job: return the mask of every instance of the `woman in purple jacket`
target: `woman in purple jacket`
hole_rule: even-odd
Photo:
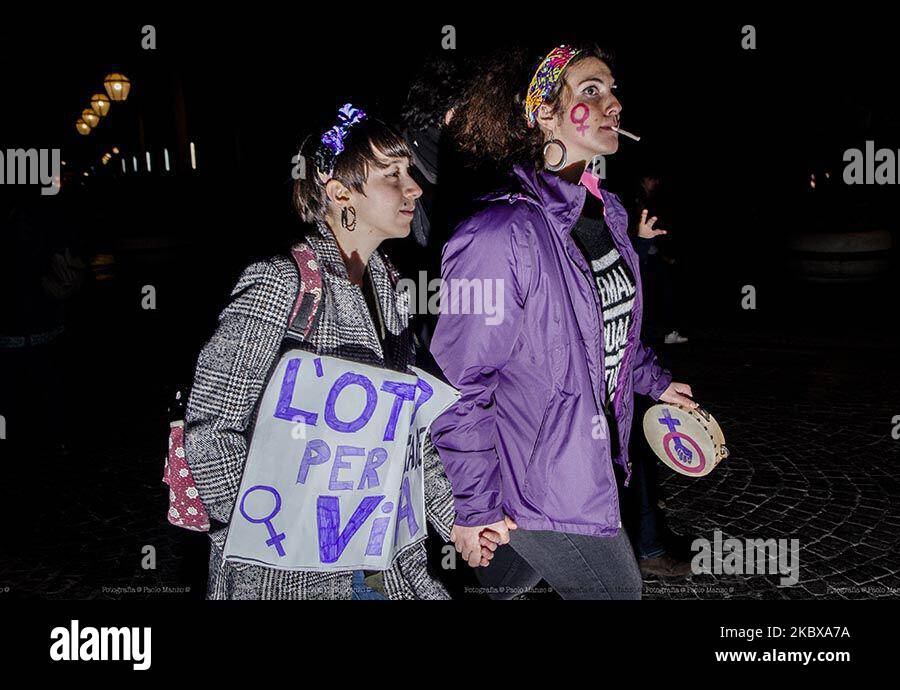
[[[462,392],[458,402],[432,424],[432,435],[452,484],[457,514],[453,538],[457,549],[473,567],[480,561],[479,535],[486,529],[495,530],[510,547],[499,548],[490,583],[509,596],[545,580],[564,598],[640,598],[642,579],[620,517],[618,478],[627,485],[632,471],[627,455],[635,392],[668,402],[694,406],[689,385],[676,383],[640,339],[642,307],[638,261],[627,235],[627,216],[618,198],[600,187],[588,164],[598,156],[616,152],[621,105],[614,94],[615,84],[606,56],[595,47],[558,46],[536,66],[525,99],[502,95],[507,86],[523,87],[510,74],[518,61],[508,55],[488,66],[455,117],[457,139],[473,152],[499,160],[515,160],[512,189],[488,198],[485,207],[459,226],[443,251],[442,272],[445,300],[430,350],[450,382]]]

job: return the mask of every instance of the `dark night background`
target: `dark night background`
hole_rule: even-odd
[[[60,148],[66,163],[62,193],[40,198],[35,188],[0,187],[0,222],[22,203],[88,260],[111,255],[112,268],[95,267],[84,288],[66,304],[66,339],[57,405],[34,413],[17,398],[2,396],[13,481],[38,484],[39,498],[19,492],[15,509],[39,521],[12,540],[4,578],[24,595],[95,597],[100,586],[140,577],[138,547],[149,542],[174,555],[168,582],[191,583],[194,597],[203,595],[204,537],[166,527],[162,473],[168,398],[175,385],[185,382],[240,269],[255,257],[281,251],[299,226],[289,203],[291,160],[303,136],[319,133],[347,100],[395,121],[411,78],[427,55],[441,52],[442,26],[455,26],[458,57],[477,55],[505,42],[533,45],[537,55],[563,39],[590,38],[613,50],[624,127],[644,137],[640,144],[625,139],[608,166],[608,186],[627,198],[643,168],[658,168],[666,185],[666,215],[659,220],[678,244],[683,332],[691,336],[694,355],[672,354],[682,380],[697,381],[703,363],[741,359],[743,367],[765,360],[766,366],[746,370],[746,386],[766,387],[781,403],[816,402],[820,368],[804,368],[809,361],[870,360],[882,368],[861,373],[881,382],[885,396],[896,400],[895,371],[898,281],[892,252],[880,254],[891,266],[860,281],[814,282],[800,274],[790,240],[795,234],[887,230],[897,243],[895,186],[844,186],[842,152],[874,139],[876,148],[900,149],[900,102],[896,97],[894,26],[870,16],[778,18],[753,11],[653,10],[634,7],[632,14],[536,9],[523,19],[522,6],[479,14],[449,5],[427,20],[389,5],[328,17],[312,16],[298,4],[251,16],[154,15],[131,19],[108,13],[21,19],[0,25],[3,107],[0,148]],[[30,266],[3,224],[0,332],[11,333],[25,319],[15,295]],[[77,135],[73,123],[112,70],[129,75],[133,90],[88,137]],[[705,390],[736,402],[750,392],[717,385],[713,374]],[[854,371],[835,396],[852,399],[867,384]],[[157,50],[141,49],[142,25],[156,26]],[[756,26],[757,50],[741,49],[743,24]],[[157,309],[141,309],[143,285],[156,286]],[[756,287],[757,310],[741,309],[741,288]],[[798,352],[775,365],[753,348]],[[798,388],[779,388],[789,370],[797,374]],[[196,143],[198,169],[189,168],[188,141]],[[44,449],[58,437],[66,440],[66,454]],[[104,167],[99,158],[115,145],[122,152]],[[162,171],[162,147],[172,155],[173,171]],[[153,156],[152,172],[146,172],[144,150]],[[134,174],[130,156],[137,155],[141,173]]]

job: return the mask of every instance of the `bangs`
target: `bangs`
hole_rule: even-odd
[[[380,121],[372,119],[363,122],[353,128],[345,141],[345,149],[337,158],[333,176],[356,191],[362,193],[370,166],[381,170],[387,166],[378,158],[412,158],[412,153],[401,135]]]

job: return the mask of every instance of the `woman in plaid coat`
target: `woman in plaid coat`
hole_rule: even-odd
[[[291,315],[298,296],[311,290],[302,283],[296,265],[287,254],[250,265],[240,277],[216,331],[200,353],[185,418],[186,456],[204,506],[212,519],[225,525],[212,529],[208,597],[212,599],[334,599],[373,598],[360,594],[362,573],[289,571],[222,560],[222,554],[248,451],[248,429],[270,373],[286,344],[327,355],[403,371],[414,362],[413,342],[408,326],[408,298],[396,290],[396,274],[378,246],[385,239],[407,236],[420,189],[409,174],[410,153],[399,134],[349,105],[341,109],[341,122],[324,134],[313,153],[315,171],[295,184],[295,203],[302,218],[316,227],[305,239],[322,282],[318,310],[308,316],[314,326],[308,330],[305,314]],[[389,599],[449,599],[446,589],[427,572],[425,543],[420,541],[399,554],[390,569],[383,572],[383,590]],[[424,465],[426,515],[440,537],[449,541],[455,515],[451,489],[439,457],[428,439],[426,443]],[[486,537],[483,564],[489,563],[495,545]]]

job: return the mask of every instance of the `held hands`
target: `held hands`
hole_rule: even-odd
[[[667,234],[666,230],[660,228],[656,229],[653,227],[658,218],[655,216],[648,218],[648,210],[644,209],[641,214],[640,220],[638,223],[638,236],[644,239],[651,239],[661,235]]]
[[[693,394],[690,385],[672,381],[659,398],[659,401],[683,406],[689,409],[694,409],[698,407],[698,403],[694,402],[691,398]]]
[[[471,567],[488,566],[498,545],[507,544],[509,540],[509,531],[517,528],[517,524],[510,518],[505,515],[503,520],[487,525],[470,527],[459,525],[454,525],[451,531],[450,537],[455,546],[456,550]]]

